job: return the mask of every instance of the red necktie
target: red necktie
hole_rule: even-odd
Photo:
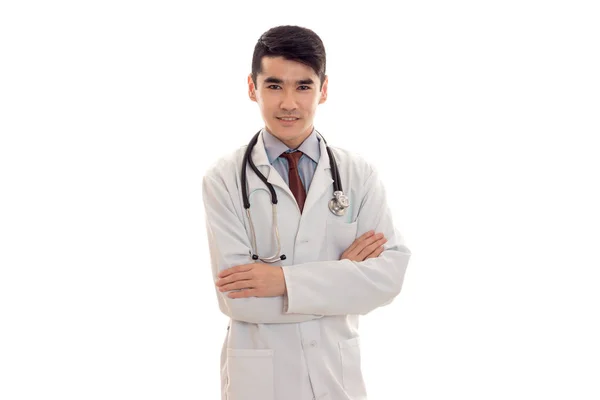
[[[296,200],[301,213],[302,212],[306,197],[306,192],[299,175],[298,168],[298,164],[300,157],[304,154],[300,151],[296,151],[291,153],[283,153],[279,156],[287,159],[289,167],[289,185],[290,189]]]

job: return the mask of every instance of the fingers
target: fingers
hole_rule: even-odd
[[[370,244],[364,247],[363,250],[358,253],[358,257],[364,260],[369,255],[385,244],[388,240],[382,235],[384,234],[377,234],[382,236],[377,239]]]
[[[370,254],[364,258],[366,259],[364,260],[371,258],[377,258],[384,250],[384,245],[380,246]]]
[[[351,253],[362,241],[371,237],[374,235],[374,232],[375,231],[371,230],[366,232],[362,235],[354,240],[352,244],[350,245],[346,251],[346,252]]]
[[[253,282],[250,280],[240,280],[231,283],[220,286],[218,288],[220,292],[225,292],[233,290],[242,289],[248,289],[252,287]]]
[[[379,233],[375,234],[373,230],[371,230],[362,235],[354,241],[350,247],[343,253],[340,259],[348,259],[352,261],[362,261],[370,256],[373,252],[378,251],[379,247],[386,243],[387,239],[384,238],[383,233]]]
[[[220,288],[225,286],[230,285],[235,282],[242,281],[247,281],[252,279],[253,275],[251,271],[241,272],[235,273],[219,279],[215,282],[216,286]]]
[[[375,234],[374,231],[370,231],[356,239],[350,247],[352,249],[348,252],[354,254],[359,254],[365,247],[373,243],[381,237],[383,237],[382,233]]]
[[[245,265],[240,265],[229,268],[226,269],[219,272],[217,276],[220,278],[223,278],[232,274],[248,271],[252,269],[254,265],[255,264],[243,264]]]

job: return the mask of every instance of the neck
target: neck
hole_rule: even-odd
[[[266,130],[278,139],[283,143],[290,149],[297,149],[311,134],[313,130],[312,124],[309,129],[300,135],[299,136],[287,139],[283,138],[278,134],[273,132],[265,126],[265,130]]]

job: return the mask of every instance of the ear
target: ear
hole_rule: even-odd
[[[319,101],[319,104],[321,104],[325,102],[327,98],[328,88],[328,76],[325,76],[321,91],[321,97]]]
[[[252,79],[252,74],[249,74],[247,79],[248,85],[248,93],[249,97],[251,100],[256,102],[257,101],[256,96],[256,89],[254,83]]]

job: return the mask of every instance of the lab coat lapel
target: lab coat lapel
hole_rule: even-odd
[[[328,188],[333,194],[332,187],[333,180],[330,172],[331,171],[329,157],[326,147],[323,140],[320,140],[320,157],[309,189],[307,192],[307,196],[303,211],[303,215],[306,215],[314,205],[322,201],[323,194]],[[331,197],[333,197],[332,193]]]
[[[257,142],[252,151],[251,156],[256,166],[267,179],[269,183],[285,192],[293,199],[294,197],[289,187],[277,171],[269,162],[262,137],[263,133],[261,131]],[[247,166],[247,174],[250,187],[261,187],[265,185],[256,174],[252,170],[250,166]]]

